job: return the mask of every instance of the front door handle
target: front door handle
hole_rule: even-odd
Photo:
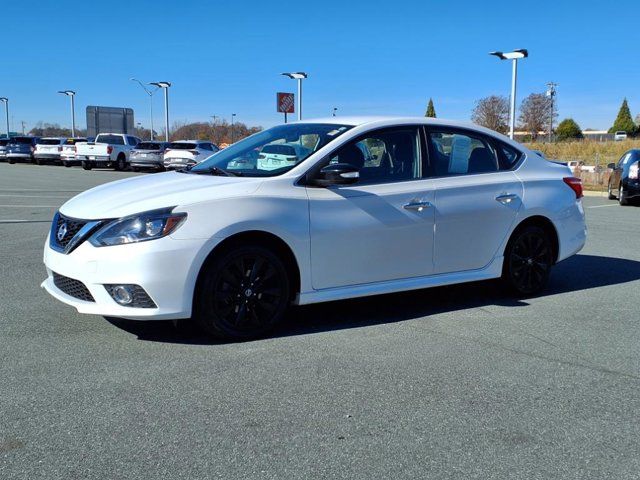
[[[429,202],[427,201],[413,201],[403,205],[403,209],[410,210],[421,211],[426,208],[429,208],[433,205]]]
[[[506,194],[501,194],[495,197],[495,200],[504,205],[510,204],[510,203],[519,198],[517,194],[516,194],[504,193]]]

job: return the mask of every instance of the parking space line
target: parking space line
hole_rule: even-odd
[[[30,220],[16,219],[13,219],[9,220],[0,220],[0,224],[7,224],[26,223],[49,223],[52,221],[50,220]]]
[[[27,198],[68,198],[68,196],[52,195],[30,195],[10,194],[0,194],[0,197],[6,197]]]
[[[5,208],[57,208],[60,206],[58,205],[0,205],[0,207]]]
[[[612,207],[618,206],[617,202],[616,204],[613,204],[599,205],[586,207],[590,209],[595,208]]]

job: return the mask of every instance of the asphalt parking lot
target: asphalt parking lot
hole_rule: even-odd
[[[602,197],[584,198],[590,239],[582,253],[555,266],[548,292],[539,297],[518,302],[505,296],[493,281],[294,309],[287,323],[270,339],[239,344],[218,344],[166,322],[137,323],[80,314],[49,297],[39,286],[45,275],[41,253],[53,212],[68,198],[89,187],[134,173],[0,164],[0,479],[298,478],[579,479],[637,479],[640,475],[640,309],[638,305],[640,286],[640,207],[622,207]]]

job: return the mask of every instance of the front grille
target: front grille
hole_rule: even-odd
[[[128,284],[129,285],[125,285],[130,288],[132,293],[133,301],[125,306],[136,308],[157,308],[157,306],[147,293],[141,286]],[[112,297],[114,296],[113,289],[119,285],[113,284],[104,284],[105,288]]]
[[[57,288],[68,295],[81,300],[89,302],[95,302],[93,297],[85,285],[80,281],[61,275],[55,272],[53,272],[54,283]]]
[[[88,221],[84,221],[70,218],[65,216],[61,214],[58,214],[54,234],[55,240],[58,245],[64,248],[78,232]],[[61,238],[57,235],[61,233],[60,229],[62,225],[66,225],[66,232]]]

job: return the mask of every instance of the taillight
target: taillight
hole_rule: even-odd
[[[636,162],[629,167],[629,178],[637,180],[639,177],[639,162]]]
[[[574,177],[564,177],[563,179],[564,183],[568,185],[574,192],[577,200],[583,197],[583,193],[582,182],[580,178]]]
[[[110,155],[113,151],[113,147],[109,145],[108,147],[107,145],[107,154],[109,154]]]

